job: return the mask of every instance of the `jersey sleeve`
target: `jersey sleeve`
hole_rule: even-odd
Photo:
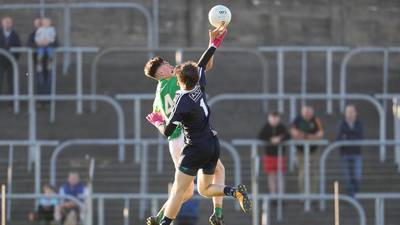
[[[206,74],[205,69],[206,68],[201,67],[199,67],[199,84],[202,89],[204,89],[206,85],[206,79],[205,72]]]

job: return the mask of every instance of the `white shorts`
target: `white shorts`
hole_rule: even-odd
[[[184,136],[183,131],[180,136],[176,138],[169,141],[169,150],[173,161],[176,168],[180,167],[179,166],[179,163],[182,151],[185,145],[184,140]]]

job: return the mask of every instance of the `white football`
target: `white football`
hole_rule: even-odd
[[[210,24],[215,27],[219,27],[221,24],[221,22],[225,22],[226,26],[227,25],[230,23],[231,19],[231,14],[230,9],[223,5],[217,5],[213,7],[210,9],[208,16]]]

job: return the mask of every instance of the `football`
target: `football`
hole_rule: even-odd
[[[222,22],[225,22],[226,26],[227,25],[230,23],[231,19],[231,14],[230,9],[223,5],[217,5],[213,7],[212,7],[208,15],[209,21],[212,26],[216,27],[220,26]]]

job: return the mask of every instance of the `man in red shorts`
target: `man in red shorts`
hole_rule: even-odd
[[[278,191],[278,164],[281,163],[282,174],[284,174],[286,170],[286,161],[285,150],[282,146],[282,151],[280,157],[278,153],[279,147],[277,146],[284,141],[290,138],[289,132],[285,126],[281,121],[280,116],[278,112],[270,112],[268,115],[268,121],[261,131],[259,135],[259,139],[266,142],[265,156],[263,158],[264,171],[268,176],[268,184],[269,190],[271,194],[276,194]],[[284,179],[282,179],[282,187],[284,187]]]

